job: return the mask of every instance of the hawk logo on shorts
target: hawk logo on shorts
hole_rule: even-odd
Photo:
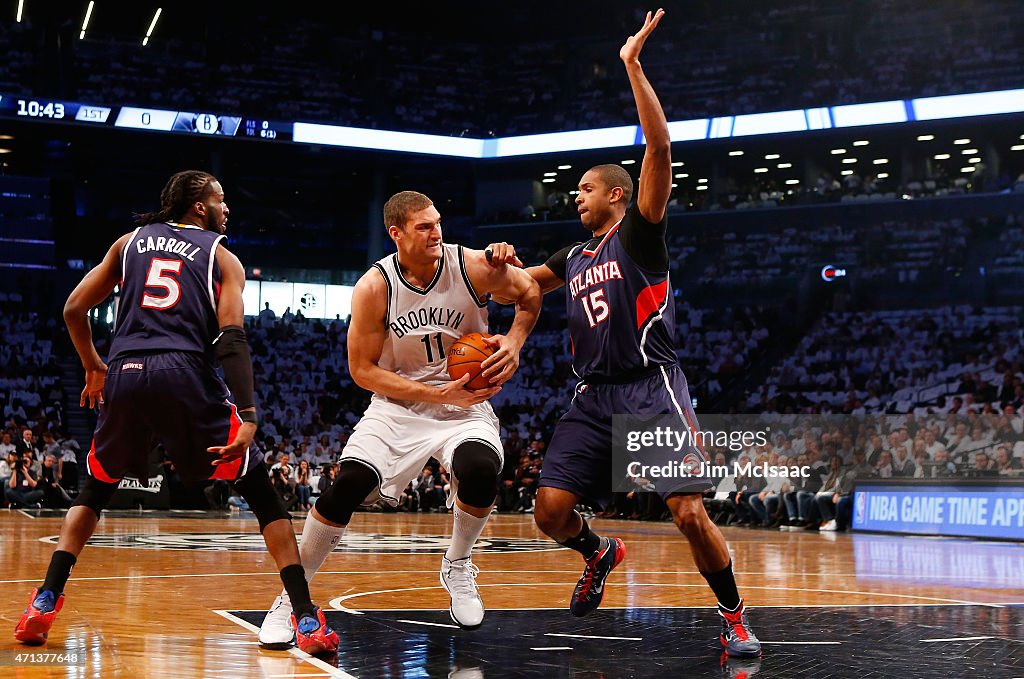
[[[702,468],[703,460],[697,454],[690,452],[684,456],[681,467],[688,476],[696,476],[700,474]]]
[[[144,364],[140,362],[126,362],[122,364],[121,369],[122,371],[131,370],[144,370]]]
[[[94,535],[88,542],[88,546],[136,549],[253,552],[266,550],[265,542],[259,533],[152,533],[148,534]],[[410,553],[441,554],[446,551],[452,539],[447,535],[404,535],[359,533],[348,531],[341,539],[335,550],[350,553]],[[502,553],[562,550],[562,546],[549,540],[522,538],[482,538],[475,544],[474,553]],[[60,536],[47,536],[39,540],[55,545]]]

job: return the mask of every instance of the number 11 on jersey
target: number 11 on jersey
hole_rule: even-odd
[[[431,338],[436,341],[437,353],[437,360],[440,361],[445,357],[445,352],[443,348],[441,332],[432,335],[423,335],[420,341],[425,345],[427,363],[432,363],[436,361],[433,355],[431,343]]]

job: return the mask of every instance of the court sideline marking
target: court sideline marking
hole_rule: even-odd
[[[338,677],[340,679],[359,679],[343,670],[300,650],[300,649],[293,647],[288,650],[288,653],[313,666],[328,673],[328,676]],[[226,610],[220,610],[214,609],[213,612],[253,633],[258,634],[260,628],[232,614]]]

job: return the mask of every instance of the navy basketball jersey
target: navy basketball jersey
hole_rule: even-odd
[[[627,251],[624,235],[646,229],[659,239],[659,244],[664,247],[664,227],[647,223],[634,207],[630,207],[622,220],[603,236],[572,247],[564,260],[564,276],[558,265],[550,260],[548,266],[565,280],[569,330],[572,343],[574,372],[582,378],[626,378],[631,373],[661,365],[676,365],[675,341],[674,297],[666,265],[662,271],[644,270]]]
[[[122,254],[122,282],[114,338],[111,346],[110,359],[134,354],[163,351],[193,352],[212,356],[212,342],[220,331],[216,309],[220,283],[220,273],[215,260],[215,249],[224,236],[195,226],[165,223],[156,223],[137,228],[128,241]]]

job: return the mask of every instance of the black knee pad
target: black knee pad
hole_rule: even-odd
[[[269,471],[263,462],[249,471],[246,475],[234,482],[234,486],[249,506],[249,510],[257,517],[261,534],[266,526],[275,521],[282,519],[291,519],[280,497],[274,489],[269,477]]]
[[[316,512],[332,523],[346,526],[350,521],[353,513],[374,489],[380,486],[380,478],[374,469],[362,463],[344,459],[339,466],[339,471],[335,480],[320,496],[315,504]]]
[[[102,511],[109,503],[114,493],[119,486],[119,482],[112,483],[108,483],[98,480],[94,477],[88,475],[83,488],[76,498],[72,506],[86,506],[93,510],[99,520]]]
[[[478,508],[487,508],[492,505],[497,494],[497,481],[501,466],[501,458],[491,446],[479,441],[466,441],[458,446],[453,454],[452,472],[458,481],[458,499],[468,505]]]

